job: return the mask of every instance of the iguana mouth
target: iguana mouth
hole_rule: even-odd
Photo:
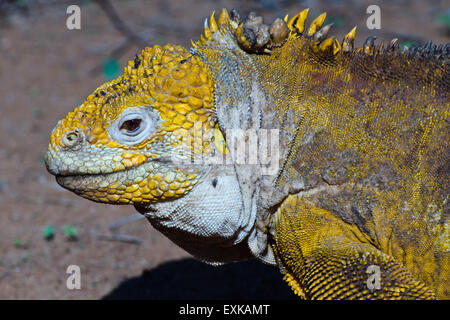
[[[66,171],[62,172],[55,172],[47,168],[48,171],[58,179],[59,178],[85,178],[87,179],[97,177],[105,177],[123,172],[133,171],[134,170],[145,165],[148,162],[145,162],[133,167],[130,167],[118,170],[105,171],[96,173],[84,172],[81,171],[71,172]]]
[[[196,169],[179,166],[166,159],[161,160],[157,159],[148,161],[136,166],[113,172],[93,173],[81,173],[67,172],[54,174],[57,182],[60,186],[85,198],[98,202],[112,204],[147,204],[151,202],[164,200],[179,197],[190,191],[204,173],[210,170],[202,170],[196,166]]]
[[[149,161],[137,166],[114,172],[98,173],[77,173],[59,174],[55,175],[57,183],[64,188],[85,198],[98,202],[112,204],[132,204],[133,197],[135,197],[134,203],[140,203],[144,199],[137,200],[136,192],[144,193],[141,188],[137,183],[143,184],[148,188],[148,183],[154,179],[154,174],[159,171],[160,166],[154,161]]]
[[[55,175],[56,180],[58,184],[65,188],[75,192],[79,191],[107,189],[114,186],[119,182],[126,185],[126,181],[131,184],[138,178],[146,179],[150,173],[147,170],[155,168],[147,163],[144,163],[138,166],[124,169],[124,170],[99,173],[85,173],[81,172]]]
[[[63,186],[60,182],[75,180],[98,181],[98,179],[107,180],[114,176],[120,175],[121,173],[128,172],[132,172],[136,170],[141,167],[145,167],[147,162],[145,162],[136,166],[132,167],[125,168],[120,170],[115,170],[111,168],[110,170],[105,170],[98,172],[74,171],[70,171],[70,168],[65,167],[57,163],[53,162],[47,157],[45,162],[47,170],[50,174],[54,175],[58,183]]]

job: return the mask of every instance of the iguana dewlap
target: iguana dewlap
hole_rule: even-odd
[[[242,22],[237,12],[222,10],[216,21],[214,13],[205,22],[204,34],[189,50],[173,45],[147,47],[127,64],[122,76],[97,88],[83,104],[58,123],[52,134],[45,163],[60,185],[90,200],[112,204],[130,204],[146,216],[153,226],[194,256],[208,263],[223,263],[256,257],[265,262],[278,265],[294,291],[302,297],[315,299],[394,298],[450,298],[449,177],[450,143],[449,129],[450,45],[436,47],[431,44],[401,52],[393,41],[387,47],[374,45],[374,38],[369,38],[361,49],[353,49],[354,28],[341,42],[327,36],[330,26],[323,26],[325,14],[320,15],[306,28],[307,9],[292,18],[278,19],[268,27],[253,12]]]

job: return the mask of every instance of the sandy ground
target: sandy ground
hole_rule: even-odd
[[[0,299],[99,299],[103,298],[164,299],[218,299],[222,298],[263,299],[295,299],[276,268],[251,261],[216,267],[212,267],[196,261],[150,226],[146,220],[135,221],[122,227],[121,232],[143,239],[141,244],[100,240],[101,235],[110,235],[109,225],[119,219],[134,214],[134,207],[102,205],[84,200],[58,186],[51,175],[46,172],[43,160],[51,131],[58,120],[82,102],[88,93],[107,80],[102,72],[95,71],[108,54],[124,42],[124,37],[113,28],[103,11],[89,1],[82,1],[82,30],[70,30],[66,28],[66,16],[67,1],[54,1],[48,6],[43,0],[40,5],[31,5],[27,11],[1,16],[0,25],[0,293]],[[269,21],[286,13],[294,14],[309,6],[315,14],[325,10],[336,17],[334,34],[341,38],[354,25],[358,25],[358,45],[370,34],[376,34],[383,40],[398,36],[403,41],[410,39],[421,41],[430,39],[438,43],[449,42],[448,32],[436,22],[436,16],[449,9],[449,1],[246,1],[178,1],[172,0],[156,1],[130,0],[125,1],[112,1],[122,18],[133,29],[149,38],[149,45],[171,42],[187,46],[191,39],[197,40],[202,30],[202,21],[213,10],[240,8],[244,14],[253,8]],[[365,7],[373,2],[379,4],[382,10],[382,29],[372,33],[365,26]],[[81,270],[81,290],[69,290],[66,286],[66,270],[69,265],[78,265]],[[77,241],[69,241],[62,230],[65,225],[74,226],[78,233]],[[141,48],[131,46],[119,60],[121,67]],[[54,239],[46,240],[43,235],[43,229],[50,224],[54,227]]]

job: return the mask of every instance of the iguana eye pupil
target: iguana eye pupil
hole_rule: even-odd
[[[133,119],[123,122],[123,123],[120,128],[122,130],[124,129],[128,131],[129,132],[133,132],[139,129],[140,125],[142,121],[141,119]]]

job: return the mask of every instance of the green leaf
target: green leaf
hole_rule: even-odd
[[[17,6],[22,7],[27,7],[29,5],[29,1],[27,0],[16,0],[15,3]]]
[[[31,88],[30,86],[29,93],[31,96],[38,96],[40,94],[40,90],[39,87],[35,86],[32,86]]]
[[[445,26],[449,28],[450,28],[450,13],[448,12],[444,13],[441,13],[436,16],[436,21],[437,23]]]
[[[110,80],[116,78],[120,73],[120,67],[119,63],[116,59],[112,58],[108,58],[103,61],[103,63],[102,70],[105,77]]]
[[[325,20],[323,26],[333,23],[334,27],[340,27],[344,25],[345,23],[345,19],[341,16],[333,16],[331,17],[327,16]]]
[[[70,240],[75,240],[78,238],[78,234],[77,230],[74,226],[70,225],[65,225],[63,228],[63,232],[69,241]]]
[[[41,117],[43,112],[41,111],[43,110],[38,107],[34,107],[32,111],[34,117],[37,118]]]
[[[51,225],[46,225],[43,230],[43,235],[46,240],[50,240],[53,239],[54,235],[54,227]]]
[[[415,40],[408,40],[406,41],[405,41],[399,44],[399,46],[403,51],[403,49],[407,49],[413,46],[416,46],[421,45]]]
[[[13,243],[15,247],[21,248],[25,248],[27,244],[27,243],[19,239],[13,239]]]

